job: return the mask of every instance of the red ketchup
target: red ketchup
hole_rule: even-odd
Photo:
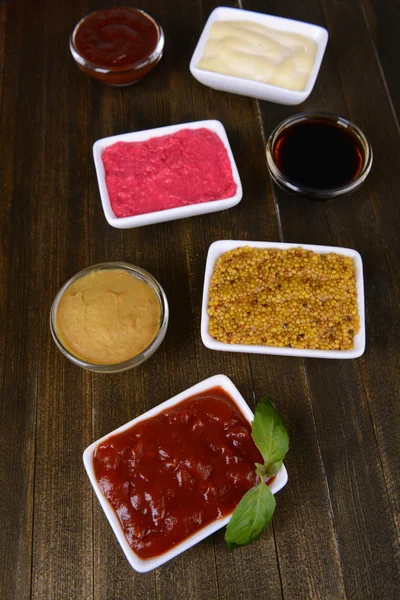
[[[251,437],[251,426],[230,396],[219,386],[202,393],[188,398],[154,417],[138,423],[122,433],[110,437],[96,448],[94,455],[94,470],[102,492],[115,510],[129,544],[141,559],[148,559],[166,552],[211,522],[228,515],[233,511],[242,497],[256,482],[254,463],[263,461]]]
[[[164,35],[161,29],[151,17],[142,11],[127,7],[117,7],[97,10],[80,21],[73,34],[71,50],[81,69],[106,83],[121,85],[132,83],[140,78],[158,62],[162,54],[162,49],[158,48],[159,52],[155,52],[159,44],[160,37]],[[77,54],[81,60],[77,60]]]

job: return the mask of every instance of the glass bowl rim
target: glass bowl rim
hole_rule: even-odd
[[[164,290],[156,279],[148,272],[140,267],[129,263],[121,262],[109,262],[105,263],[99,263],[84,268],[74,275],[64,283],[57,293],[52,304],[50,311],[50,328],[53,339],[60,352],[73,363],[87,370],[102,373],[119,373],[138,366],[148,359],[158,348],[161,344],[165,336],[167,330],[169,317],[169,308],[167,299]],[[160,304],[160,321],[159,328],[155,336],[148,346],[138,354],[125,361],[112,364],[104,364],[92,363],[79,358],[72,353],[65,346],[58,335],[56,323],[56,318],[58,306],[61,298],[70,285],[79,278],[92,272],[102,270],[123,270],[134,276],[138,275],[140,279],[150,285],[155,293]]]
[[[134,71],[138,71],[149,64],[151,64],[161,58],[164,49],[165,37],[162,27],[149,14],[142,10],[137,8],[126,6],[113,6],[115,7],[101,8],[97,9],[89,13],[80,19],[76,25],[69,39],[69,45],[72,56],[78,64],[85,68],[101,74],[119,74]],[[79,28],[86,19],[96,13],[110,9],[117,9],[124,8],[141,14],[152,22],[157,29],[158,37],[157,43],[153,51],[147,57],[140,61],[121,67],[105,67],[89,61],[79,53],[75,46],[75,37]]]
[[[351,121],[334,113],[314,111],[298,113],[284,120],[277,125],[271,133],[267,141],[266,149],[267,163],[270,174],[274,182],[285,190],[295,194],[318,198],[330,198],[346,194],[356,189],[363,183],[370,171],[373,160],[373,155],[372,146],[363,132],[358,126]],[[355,137],[359,140],[364,152],[363,166],[355,179],[342,186],[331,188],[320,189],[297,185],[284,175],[277,166],[273,157],[273,151],[275,142],[284,129],[300,122],[312,121],[310,120],[323,120],[337,123],[352,132]]]

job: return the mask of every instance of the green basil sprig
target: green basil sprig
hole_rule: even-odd
[[[258,539],[270,522],[274,513],[276,504],[274,496],[265,482],[265,478],[271,478],[281,469],[283,460],[289,448],[289,439],[286,429],[280,416],[273,406],[269,398],[263,397],[257,405],[252,426],[252,437],[264,460],[264,464],[256,463],[255,471],[260,481],[245,494],[237,506],[226,529],[225,540],[228,550],[232,550],[240,546],[249,544]]]

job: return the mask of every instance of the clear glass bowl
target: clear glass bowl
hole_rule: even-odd
[[[333,114],[320,112],[311,112],[307,113],[300,113],[288,118],[279,124],[272,132],[268,139],[266,148],[267,162],[270,175],[273,181],[281,188],[290,193],[316,199],[327,199],[350,193],[354,191],[364,182],[370,171],[372,165],[373,157],[372,147],[364,134],[358,126],[342,117]],[[279,137],[285,129],[297,124],[306,122],[327,121],[343,127],[356,138],[362,151],[363,157],[362,167],[356,177],[348,183],[340,187],[324,189],[309,188],[298,185],[285,176],[277,165],[274,159],[274,152],[275,144]]]
[[[163,54],[165,39],[163,31],[160,25],[149,15],[142,10],[128,7],[123,8],[139,13],[153,23],[157,30],[158,34],[158,40],[155,49],[145,59],[131,65],[122,67],[104,67],[91,63],[80,54],[75,46],[75,37],[78,30],[87,18],[98,12],[103,12],[108,9],[102,9],[92,12],[81,19],[76,26],[70,38],[69,45],[71,53],[76,63],[81,70],[90,76],[108,85],[115,86],[126,86],[137,82],[143,78],[160,60]],[[110,7],[113,9],[119,7]]]
[[[101,373],[119,373],[138,366],[148,359],[157,350],[164,338],[167,330],[169,317],[169,311],[167,299],[163,289],[153,276],[143,269],[127,263],[119,262],[113,263],[101,263],[86,268],[79,272],[67,281],[58,292],[53,302],[50,313],[50,327],[52,336],[55,343],[62,354],[75,364],[90,371]],[[57,330],[56,321],[58,305],[62,296],[70,285],[79,278],[88,274],[94,271],[100,271],[105,269],[112,270],[116,269],[125,271],[145,282],[153,289],[160,303],[160,317],[159,328],[153,340],[142,352],[126,361],[109,365],[89,363],[79,358],[73,354],[65,347]]]

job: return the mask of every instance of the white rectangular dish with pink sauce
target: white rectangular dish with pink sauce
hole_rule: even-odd
[[[93,153],[100,194],[103,208],[106,219],[111,226],[121,229],[127,229],[199,215],[224,210],[232,207],[239,203],[242,197],[242,187],[239,175],[226,132],[224,126],[217,119],[200,121],[123,134],[104,138],[96,141],[93,147]],[[232,183],[230,187],[234,193],[229,193],[229,197],[217,198],[210,200],[195,200],[191,204],[189,179],[186,185],[189,190],[185,200],[187,205],[155,210],[127,216],[118,216],[113,209],[110,193],[110,174],[107,175],[103,159],[104,152],[112,146],[118,143],[146,142],[164,136],[170,136],[184,130],[198,130],[203,128],[216,135],[226,152],[224,160],[230,166]],[[145,196],[146,177],[152,186],[152,168],[151,164],[145,164],[143,169],[141,196]],[[177,172],[173,173],[177,181],[185,176],[184,164],[179,170],[179,177]],[[126,189],[125,182],[123,182],[120,196],[124,194]],[[117,168],[113,177],[114,182],[117,180],[119,173]],[[168,175],[166,171],[166,193],[168,193]],[[136,182],[131,187],[133,195],[135,188]],[[207,182],[200,182],[205,188]],[[199,180],[202,174],[197,173]],[[206,178],[210,175],[205,173]]]

